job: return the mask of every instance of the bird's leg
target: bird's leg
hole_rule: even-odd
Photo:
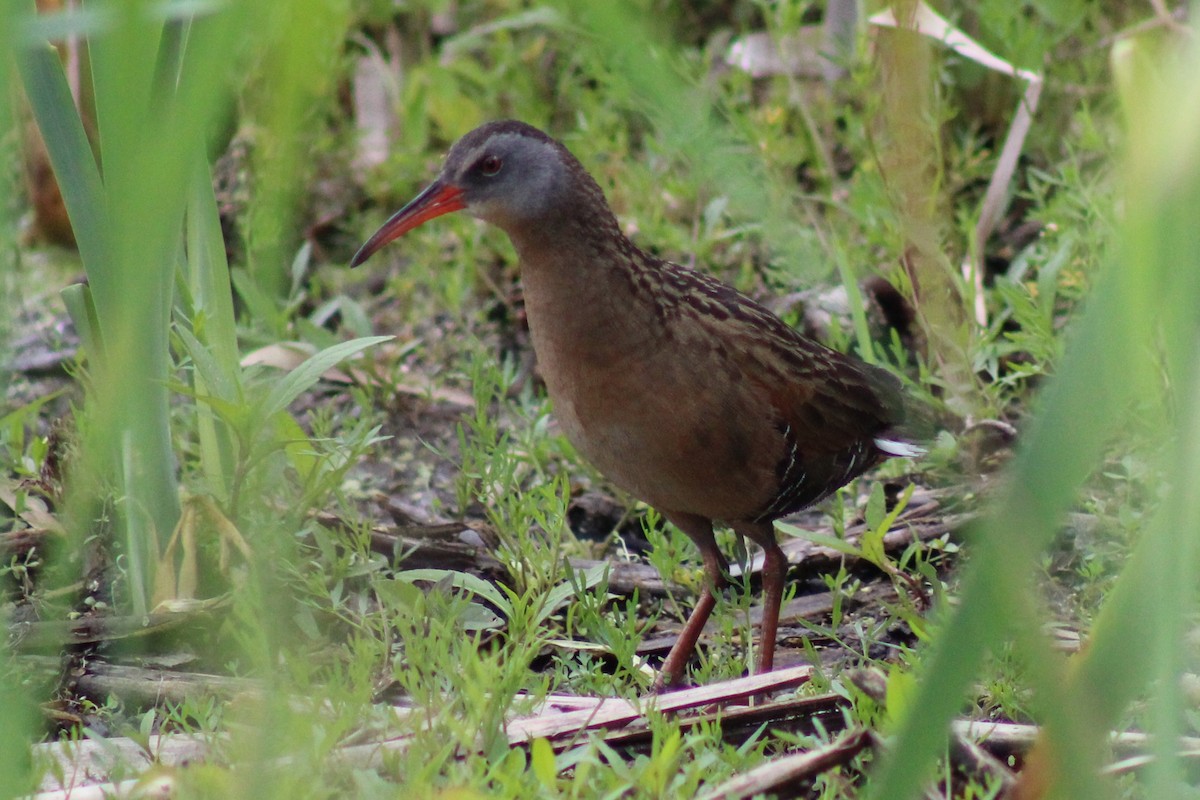
[[[694,652],[697,642],[716,603],[716,594],[727,585],[728,564],[717,546],[710,520],[694,515],[672,513],[663,515],[683,531],[696,545],[702,556],[706,577],[706,589],[698,601],[679,636],[663,664],[652,688],[654,692],[677,685],[681,682],[688,661]]]
[[[787,565],[786,556],[778,545],[773,541],[769,547],[764,548],[763,580],[764,594],[760,641],[760,652],[756,670],[757,674],[772,671]]]
[[[787,568],[787,558],[777,543],[773,523],[738,523],[734,529],[763,547],[764,557],[762,572],[763,598],[763,611],[760,638],[760,650],[755,672],[761,674],[772,670],[774,657],[777,632]]]

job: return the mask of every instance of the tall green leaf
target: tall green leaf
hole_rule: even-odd
[[[5,709],[0,715],[0,799],[29,794],[33,788],[30,742],[35,718],[33,702],[20,683],[20,676],[11,661],[8,640],[0,642],[0,708]],[[0,387],[6,385],[3,372],[7,369],[9,326],[11,304],[10,287],[17,276],[13,272],[16,252],[15,225],[9,217],[10,204],[0,201]],[[14,93],[0,90],[0,164],[11,164],[9,148],[16,142],[5,133],[14,129],[15,110],[9,102]],[[10,85],[15,29],[10,24],[0,27],[0,87],[7,89]],[[0,197],[9,198],[13,190],[8,169],[0,169]],[[37,403],[20,410],[36,409]],[[5,614],[0,619],[8,621]],[[0,420],[1,428],[6,420]]]
[[[77,111],[57,52],[44,41],[20,48],[17,60],[26,95],[51,159],[84,264],[101,262],[106,258],[107,238],[105,228],[107,224],[101,180],[83,124]],[[10,19],[19,18],[14,11]]]

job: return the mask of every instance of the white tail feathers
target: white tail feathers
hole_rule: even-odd
[[[884,438],[875,438],[874,443],[877,448],[888,456],[906,458],[916,458],[927,454],[927,449],[911,442]]]

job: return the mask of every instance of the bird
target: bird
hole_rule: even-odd
[[[807,338],[757,302],[709,275],[650,254],[626,237],[600,186],[567,147],[536,127],[515,119],[483,123],[452,145],[436,178],[383,224],[352,257],[351,266],[359,266],[384,245],[436,217],[461,210],[505,231],[517,254],[532,347],[559,426],[573,446],[613,484],[652,507],[691,539],[701,555],[706,585],[653,682],[654,692],[681,685],[702,631],[728,581],[728,563],[717,544],[713,525],[723,525],[762,548],[763,614],[755,672],[771,672],[788,562],[776,539],[774,520],[812,505],[887,458],[920,456],[925,450],[906,428],[908,405],[901,381],[892,373]]]

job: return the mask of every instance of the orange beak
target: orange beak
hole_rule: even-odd
[[[466,205],[462,198],[463,190],[457,187],[436,180],[427,187],[383,224],[356,253],[350,263],[350,267],[357,267],[384,245],[431,219],[465,208]]]

